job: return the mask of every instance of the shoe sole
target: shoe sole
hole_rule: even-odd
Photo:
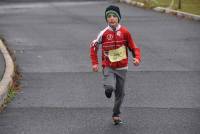
[[[120,121],[113,121],[113,125],[117,125],[124,124],[124,122]]]
[[[107,92],[109,91],[105,91],[105,94],[107,98],[111,98],[112,94],[112,91]]]

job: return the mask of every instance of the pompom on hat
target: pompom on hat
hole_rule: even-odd
[[[105,18],[107,21],[107,18],[110,13],[115,14],[118,18],[119,22],[121,20],[121,16],[119,7],[112,5],[111,5],[107,7],[105,11]]]

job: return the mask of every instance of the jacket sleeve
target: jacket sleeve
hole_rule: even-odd
[[[134,41],[131,36],[130,32],[127,31],[127,35],[128,47],[131,51],[133,55],[133,57],[139,59],[137,60],[141,61],[141,53],[140,48],[137,47]]]
[[[98,47],[97,42],[92,42],[90,45],[90,56],[92,65],[97,65],[98,63],[98,55],[97,57]]]
[[[102,32],[100,32],[95,40],[91,42],[90,47],[90,56],[92,65],[97,65],[98,63],[98,55],[97,54],[100,43],[101,45],[102,37]]]

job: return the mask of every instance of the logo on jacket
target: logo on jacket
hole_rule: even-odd
[[[108,40],[112,40],[113,39],[113,35],[112,34],[108,34],[107,37]]]
[[[117,31],[117,36],[121,36],[121,32],[119,31]]]

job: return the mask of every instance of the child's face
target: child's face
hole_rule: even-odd
[[[118,24],[118,18],[115,14],[111,14],[111,12],[107,17],[107,22],[111,27],[116,28]]]

